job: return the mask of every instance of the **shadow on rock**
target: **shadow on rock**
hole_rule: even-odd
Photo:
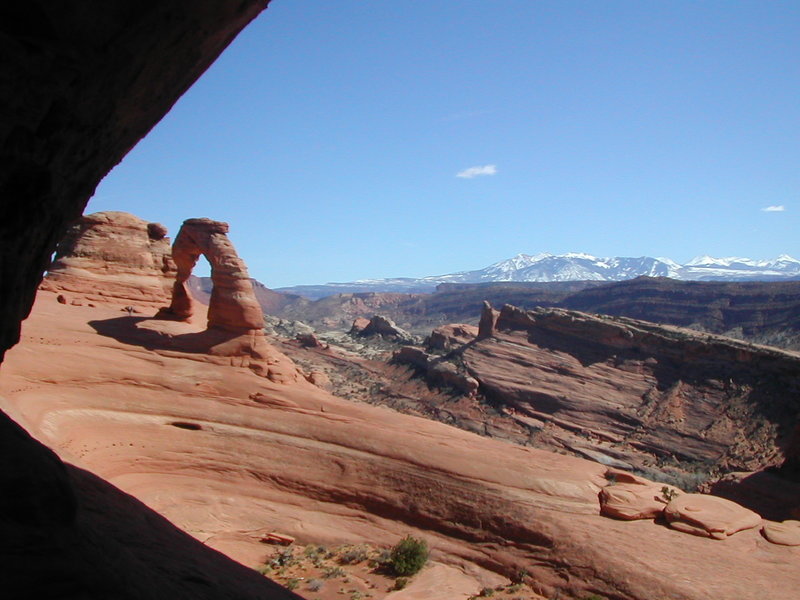
[[[237,352],[227,346],[236,345],[237,341],[248,336],[248,332],[232,332],[214,328],[203,331],[183,334],[171,334],[137,326],[142,322],[155,320],[151,318],[123,316],[104,320],[95,320],[88,323],[98,334],[111,338],[123,343],[140,346],[148,350],[168,350],[191,353],[224,355],[253,354],[244,350]],[[213,350],[226,347],[227,352]]]

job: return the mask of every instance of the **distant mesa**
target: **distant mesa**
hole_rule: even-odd
[[[42,289],[59,293],[74,300],[78,298],[85,301],[157,308],[169,302],[171,284],[177,270],[171,256],[170,243],[165,226],[157,223],[151,223],[125,212],[107,211],[82,216],[69,230],[57,247],[56,255],[41,286]]]

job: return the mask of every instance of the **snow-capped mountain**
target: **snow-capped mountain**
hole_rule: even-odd
[[[640,276],[665,277],[682,280],[709,281],[728,281],[800,279],[800,261],[788,255],[781,255],[773,260],[756,260],[738,257],[715,258],[710,256],[699,256],[682,265],[668,258],[636,257],[621,257],[599,258],[585,253],[570,253],[558,255],[542,253],[534,255],[520,254],[482,269],[428,277],[361,280],[348,283],[333,283],[311,286],[296,286],[277,290],[316,297],[349,292],[419,292],[432,291],[438,285],[444,283],[523,282],[604,281],[620,281]]]

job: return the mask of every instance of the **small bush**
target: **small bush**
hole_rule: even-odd
[[[493,588],[492,588],[487,587],[482,589],[479,595],[481,597],[490,597],[494,595],[495,591]]]
[[[408,584],[409,581],[407,577],[398,577],[395,581],[393,588],[395,591],[404,589]]]
[[[662,486],[661,493],[664,499],[668,502],[670,502],[680,494],[674,489],[667,486]]]
[[[326,567],[323,573],[323,578],[328,579],[343,577],[346,575],[345,571],[340,567]]]
[[[357,564],[367,559],[367,550],[362,547],[353,547],[342,553],[339,558],[339,562],[346,565]]]
[[[291,578],[293,579],[289,579],[286,583],[286,588],[289,590],[294,590],[299,586],[300,580],[297,578]]]
[[[391,551],[387,549],[381,549],[377,556],[370,558],[369,562],[370,566],[374,568],[389,565],[391,558]]]
[[[324,581],[317,579],[310,579],[307,585],[307,589],[314,592],[318,591],[324,586]]]
[[[313,545],[313,544],[306,547],[303,552],[304,556],[310,558],[314,558],[320,555],[324,555],[326,551],[324,546]]]
[[[414,538],[410,536],[406,536],[392,548],[389,561],[389,565],[397,576],[410,576],[415,574],[420,571],[427,561],[429,553],[426,542],[423,540]]]

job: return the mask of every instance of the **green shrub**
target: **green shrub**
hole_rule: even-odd
[[[429,553],[426,542],[423,540],[414,538],[410,536],[406,536],[392,548],[389,561],[389,565],[397,576],[410,576],[415,574],[420,571],[427,561]]]

